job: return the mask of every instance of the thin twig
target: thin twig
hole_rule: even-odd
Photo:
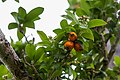
[[[23,35],[24,36],[27,43],[30,44],[24,32],[20,31]]]
[[[23,54],[24,56],[23,55],[23,59],[25,63],[25,64],[29,66],[33,69],[36,76],[39,76],[40,79],[38,80],[42,80],[40,77],[38,72],[34,65],[29,63],[29,61],[28,63],[25,57],[25,54]],[[23,53],[24,53],[24,52],[23,51]]]
[[[108,67],[108,62],[109,64],[107,56],[106,46],[105,39],[102,33],[99,35],[101,35],[102,43],[102,52],[104,57],[102,70],[106,70]]]
[[[103,54],[105,59],[107,59],[107,57],[106,46],[105,39],[102,33],[99,35],[101,35],[102,43],[102,49],[103,47],[102,52]]]

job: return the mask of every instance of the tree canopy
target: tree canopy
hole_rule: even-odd
[[[37,34],[39,35],[40,39],[39,43],[34,43],[35,39],[34,37],[30,41],[26,36],[26,29],[31,28],[35,31],[35,21],[40,19],[41,14],[44,14],[44,8],[40,6],[35,8],[28,12],[25,8],[21,7],[18,8],[18,11],[15,11],[11,12],[11,14],[15,20],[15,22],[11,22],[8,26],[9,30],[13,29],[17,29],[17,36],[19,40],[15,42],[12,38],[10,43],[3,37],[5,36],[0,36],[0,57],[1,61],[0,70],[0,79],[6,80],[14,78],[14,79],[19,80],[80,80],[78,79],[85,80],[111,80],[109,79],[115,80],[119,80],[120,78],[120,58],[119,56],[115,56],[114,55],[117,48],[117,45],[119,45],[120,35],[120,3],[114,0],[68,0],[69,7],[64,11],[67,13],[62,15],[63,19],[60,22],[60,26],[62,27],[54,29],[53,32],[57,35],[53,37],[49,36],[44,32],[40,30],[37,30]],[[111,69],[109,65],[113,56],[114,56],[114,62],[114,65]],[[110,50],[109,51],[108,46],[110,46]],[[18,0],[14,0],[18,2],[20,1]],[[25,38],[25,41],[23,41],[23,38]],[[7,0],[2,0],[3,2]]]

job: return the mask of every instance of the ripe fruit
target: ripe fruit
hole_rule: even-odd
[[[76,41],[74,48],[77,52],[83,50],[81,44],[77,42]]]
[[[70,32],[68,37],[70,41],[75,41],[77,38],[77,34],[74,32]]]
[[[64,48],[68,50],[72,50],[74,47],[74,43],[73,42],[68,40],[68,41],[65,42],[64,47]]]

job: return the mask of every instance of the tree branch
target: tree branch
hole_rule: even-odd
[[[108,55],[108,60],[110,61],[116,50],[117,45],[120,39],[120,28],[118,28],[118,29],[117,33],[118,31],[115,41],[111,47],[111,48]]]
[[[33,80],[33,78],[29,76],[27,72],[24,67],[23,62],[22,64],[19,58],[13,49],[10,44],[5,38],[4,34],[2,32],[0,28],[0,59],[1,61],[11,73],[16,80]]]
[[[102,33],[99,35],[101,35],[102,43],[102,53],[104,57],[102,70],[106,70],[108,67],[108,60],[107,55],[106,46],[105,39]]]

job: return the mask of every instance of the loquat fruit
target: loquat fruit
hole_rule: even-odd
[[[68,40],[68,42],[67,40],[64,44],[64,48],[67,50],[72,50],[74,47],[74,43],[73,42]]]
[[[70,32],[68,37],[70,41],[74,41],[77,40],[77,34],[74,32]]]
[[[74,46],[74,49],[78,52],[82,50],[83,50],[83,49],[80,43],[76,42]]]

